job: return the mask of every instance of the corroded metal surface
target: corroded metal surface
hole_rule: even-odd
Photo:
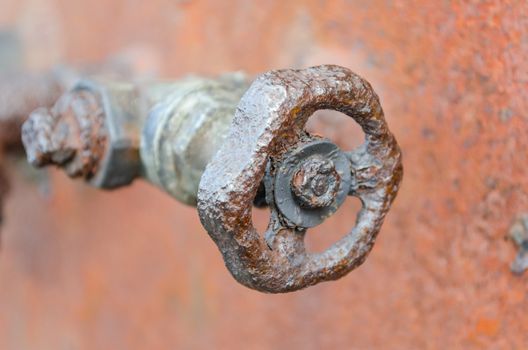
[[[336,170],[332,160],[321,159],[320,157],[312,157],[300,166],[293,176],[291,183],[292,190],[302,206],[306,208],[319,208],[328,206],[334,201],[340,186],[341,178]]]
[[[198,209],[202,223],[223,254],[226,265],[235,278],[244,285],[262,291],[275,293],[294,291],[321,282],[339,278],[362,263],[371,249],[387,212],[397,193],[402,175],[401,153],[395,139],[388,129],[378,98],[368,82],[345,68],[337,66],[321,66],[302,70],[284,70],[268,72],[255,80],[240,102],[227,139],[206,169],[201,181],[198,196]],[[308,118],[318,109],[333,109],[351,116],[362,128],[366,135],[365,145],[350,154],[351,164],[357,180],[351,192],[360,198],[363,204],[356,225],[349,234],[321,254],[307,253],[303,242],[305,230],[286,227],[272,201],[267,201],[272,211],[266,242],[254,228],[251,215],[252,204],[261,181],[265,174],[267,163],[271,159],[271,176],[279,165],[285,152],[298,144],[304,135],[303,128]]]
[[[62,167],[70,177],[80,177],[88,179],[95,175],[106,148],[107,137],[104,125],[104,117],[100,97],[87,90],[74,90],[62,96],[52,109],[41,108],[34,111],[23,125],[22,130],[22,139],[25,147],[28,160],[34,166],[41,167],[52,164]]]

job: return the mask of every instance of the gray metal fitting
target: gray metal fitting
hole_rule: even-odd
[[[104,118],[107,141],[104,154],[100,160],[98,169],[89,180],[90,184],[96,187],[109,189],[123,186],[129,184],[138,176],[140,167],[139,156],[139,133],[138,126],[143,118],[143,113],[137,89],[131,84],[106,82],[100,83],[89,81],[83,81],[76,86],[75,90],[85,90],[92,91],[99,96]]]
[[[141,142],[141,160],[143,165],[144,177],[180,201],[190,205],[196,205],[197,195],[199,183],[206,166],[224,141],[234,115],[237,104],[248,86],[243,75],[239,74],[225,76],[219,79],[187,78],[172,86],[172,93],[168,95],[150,111],[143,130]]]

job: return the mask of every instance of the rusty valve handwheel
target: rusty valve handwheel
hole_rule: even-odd
[[[221,251],[227,266],[238,281],[249,287],[266,292],[285,292],[297,290],[320,282],[339,278],[363,262],[371,248],[385,216],[397,192],[402,175],[401,156],[397,143],[387,127],[378,98],[367,82],[347,69],[336,66],[320,66],[302,70],[273,71],[260,76],[248,89],[246,79],[236,73],[212,79],[192,77],[172,82],[155,82],[143,85],[123,82],[82,81],[63,96],[51,110],[36,110],[23,127],[23,139],[30,162],[38,166],[55,164],[65,169],[70,176],[83,178],[97,188],[112,189],[128,185],[137,177],[143,177],[180,201],[190,205],[197,205],[202,223]],[[366,135],[366,142],[354,152],[344,152],[329,140],[304,132],[304,126],[308,118],[318,109],[333,109],[347,114],[360,124]],[[307,229],[318,225],[338,210],[348,195],[359,196],[363,205],[355,226],[350,233],[322,254],[307,253],[303,241]],[[267,232],[262,239],[253,226],[251,212],[253,205],[269,205],[271,217]]]
[[[378,97],[373,91],[369,83],[346,68],[335,66],[321,66],[300,70],[282,70],[269,72],[260,76],[251,86],[240,101],[228,136],[220,149],[208,165],[201,179],[198,194],[198,210],[202,223],[222,253],[228,269],[239,282],[251,288],[272,293],[289,292],[341,277],[362,263],[371,249],[387,212],[397,193],[402,176],[401,152],[385,121]],[[352,117],[362,128],[366,136],[364,145],[352,152],[344,152],[327,140],[309,135],[303,130],[306,120],[319,109],[332,109]],[[316,225],[337,210],[347,195],[357,196],[363,203],[355,227],[344,237],[323,253],[316,254],[307,252],[304,245],[304,236],[308,228]],[[265,183],[265,196],[271,211],[271,217],[265,238],[261,238],[252,223],[252,206],[261,182]]]

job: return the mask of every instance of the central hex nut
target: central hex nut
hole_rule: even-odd
[[[292,191],[301,206],[305,208],[321,208],[326,207],[332,204],[336,198],[341,182],[341,178],[338,173],[332,160],[324,158],[320,156],[313,156],[303,162],[293,176],[291,183]]]
[[[338,146],[328,140],[315,138],[304,142],[288,153],[286,157],[271,165],[276,169],[273,184],[273,197],[267,195],[267,200],[272,199],[275,206],[279,209],[283,223],[289,227],[302,228],[309,228],[317,226],[335,213],[344,202],[349,192],[352,181],[352,173],[350,161],[345,153],[340,150]]]

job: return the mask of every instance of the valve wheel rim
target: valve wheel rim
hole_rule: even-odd
[[[329,65],[299,70],[279,70],[266,73],[257,78],[240,101],[227,139],[208,166],[201,180],[198,195],[198,210],[202,223],[221,251],[228,269],[239,282],[253,289],[273,293],[294,291],[324,281],[340,278],[363,262],[371,250],[384,218],[397,193],[402,176],[401,153],[396,140],[388,128],[377,96],[368,82],[346,68]],[[268,159],[277,159],[299,143],[306,122],[315,110],[332,109],[352,117],[365,131],[365,143],[357,150],[347,153],[355,179],[349,193],[359,198],[362,204],[355,226],[348,234],[322,253],[308,253],[304,246],[304,231],[284,226],[272,200],[270,224],[263,240],[252,224],[252,203],[260,183],[264,176]]]

